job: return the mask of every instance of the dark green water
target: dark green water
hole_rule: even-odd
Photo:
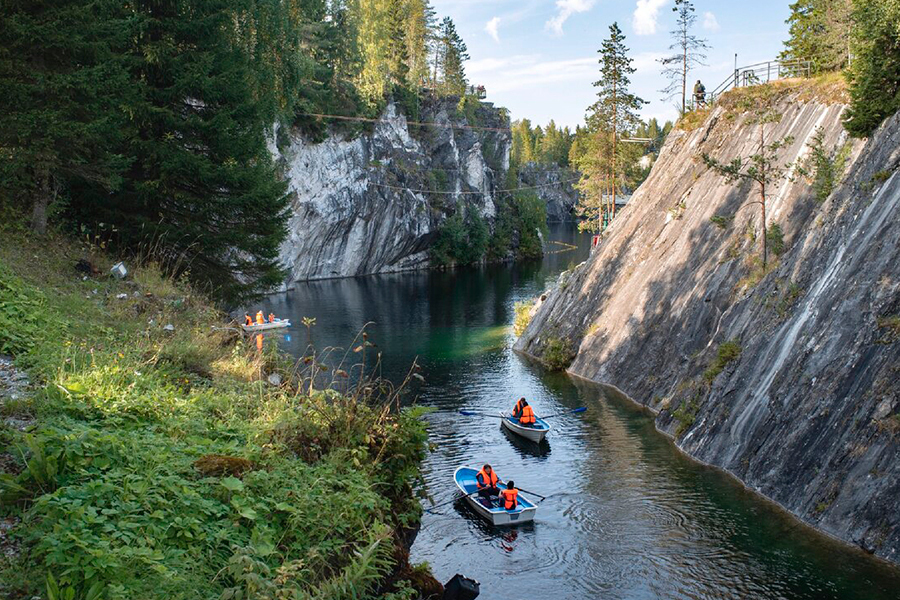
[[[428,417],[434,450],[425,465],[425,478],[436,503],[445,502],[457,495],[451,476],[457,466],[491,462],[502,477],[550,497],[540,505],[535,523],[514,529],[492,529],[459,504],[424,516],[422,529],[411,551],[415,561],[427,561],[442,582],[459,572],[482,582],[482,598],[527,599],[647,598],[900,599],[900,571],[810,530],[720,472],[691,462],[653,428],[652,419],[628,400],[602,388],[543,371],[511,351],[514,302],[537,295],[561,271],[587,257],[589,238],[566,228],[556,228],[550,238],[578,244],[578,251],[548,255],[543,262],[442,273],[413,273],[300,284],[294,291],[271,298],[263,307],[298,323],[304,315],[318,319],[314,332],[317,347],[347,346],[365,322],[374,321],[369,335],[383,353],[385,374],[399,380],[417,356],[427,379],[418,401],[438,409]],[[556,419],[547,445],[534,446],[503,432],[496,420],[464,417],[456,412],[462,408],[493,412],[508,408],[523,394],[543,415],[584,405],[588,413]],[[285,347],[298,355],[306,345],[306,335],[296,327]]]

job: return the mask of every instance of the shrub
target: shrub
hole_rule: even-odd
[[[783,231],[779,224],[775,223],[768,228],[766,235],[767,242],[770,250],[776,257],[782,255],[784,251]]]
[[[536,303],[537,299],[525,300],[527,301],[516,302],[514,308],[515,313],[514,326],[514,332],[516,336],[522,335],[529,324],[532,316],[532,311]]]
[[[706,370],[703,375],[704,380],[708,383],[712,383],[715,378],[723,371],[726,366],[738,358],[742,351],[741,347],[736,341],[733,340],[722,343],[717,350],[717,355],[713,362]]]
[[[577,353],[571,341],[565,338],[553,337],[549,337],[547,341],[543,354],[542,359],[543,364],[551,371],[561,371],[567,369],[571,364]]]
[[[717,227],[724,230],[729,228],[733,222],[734,218],[734,215],[714,215],[709,218],[709,221]]]

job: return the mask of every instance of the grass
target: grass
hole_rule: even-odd
[[[717,355],[710,366],[703,372],[703,378],[706,382],[711,384],[727,365],[738,359],[742,351],[742,349],[738,342],[734,340],[730,340],[721,344],[717,350]]]
[[[677,121],[675,128],[683,131],[690,132],[695,130],[701,126],[706,120],[712,110],[712,107],[706,107],[687,112]]]
[[[884,330],[885,336],[879,341],[880,343],[889,344],[900,340],[900,315],[889,315],[891,316],[879,317],[876,322],[879,329]]]
[[[17,558],[0,558],[0,578],[11,597],[31,597],[57,585],[60,597],[77,600],[97,591],[104,599],[412,597],[408,584],[389,576],[402,569],[400,531],[417,523],[421,511],[411,489],[426,451],[427,436],[416,409],[398,411],[399,392],[385,382],[368,379],[338,391],[310,385],[310,377],[325,369],[312,353],[296,365],[269,346],[260,352],[227,325],[227,318],[182,282],[167,280],[151,264],[133,269],[133,278],[121,282],[102,275],[84,280],[72,265],[86,256],[104,273],[113,261],[100,252],[59,239],[30,240],[18,234],[0,237],[0,351],[10,354],[38,385],[30,400],[4,406],[4,411],[35,416],[38,425],[26,434],[0,424],[0,451],[15,456],[16,472],[0,475],[0,514],[22,518],[14,533],[25,549]],[[276,371],[286,383],[278,388],[267,384],[264,378]]]

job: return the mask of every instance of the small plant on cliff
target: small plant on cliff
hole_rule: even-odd
[[[780,256],[783,254],[785,247],[784,248],[783,232],[779,224],[776,223],[771,225],[766,233],[768,245],[772,252],[776,256]]]
[[[741,347],[734,339],[721,344],[717,351],[717,355],[712,364],[706,370],[702,376],[707,383],[711,383],[724,369],[729,364],[738,358],[742,351]]]
[[[702,161],[707,167],[723,177],[730,183],[748,181],[758,184],[759,200],[746,203],[742,206],[760,205],[761,236],[762,244],[761,252],[762,264],[764,271],[768,262],[768,244],[766,214],[767,193],[770,188],[785,177],[786,167],[779,166],[780,152],[793,141],[790,137],[768,143],[765,136],[766,124],[777,122],[781,117],[770,111],[761,111],[754,120],[759,127],[759,141],[756,153],[746,158],[738,157],[726,163],[712,157],[705,152],[701,154]]]
[[[729,228],[733,222],[734,218],[734,215],[714,215],[709,218],[709,221],[717,227],[724,230]]]
[[[529,300],[516,302],[514,308],[515,313],[514,324],[514,332],[516,336],[522,335],[529,324],[532,316],[532,311],[536,303],[537,298]]]
[[[565,370],[572,362],[576,356],[576,352],[571,341],[565,338],[555,337],[549,337],[547,341],[542,358],[543,363],[550,371],[558,371]]]
[[[819,126],[809,145],[810,154],[804,163],[798,167],[798,174],[803,175],[811,184],[816,200],[821,203],[829,197],[842,175],[850,145],[846,143],[840,152],[826,147],[824,129]]]

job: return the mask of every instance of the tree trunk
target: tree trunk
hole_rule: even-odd
[[[762,229],[762,257],[763,273],[765,273],[767,265],[767,237],[766,214],[766,202],[765,183],[761,183],[761,207]]]
[[[34,200],[32,213],[31,226],[34,232],[40,235],[46,234],[48,217],[48,210],[51,198],[51,186],[49,169],[46,164],[40,163],[37,167],[36,173],[37,183],[37,188]]]
[[[684,116],[686,108],[686,92],[687,70],[687,41],[686,36],[687,32],[685,28],[684,37],[682,42],[683,52],[682,84],[682,101],[681,116]]]

